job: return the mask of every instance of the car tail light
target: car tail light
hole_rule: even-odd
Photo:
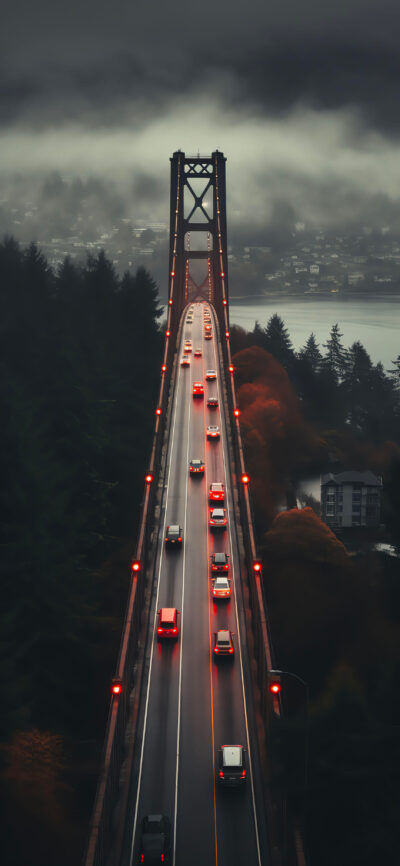
[[[246,771],[247,770],[243,769],[241,775],[242,778],[245,778],[246,776]]]
[[[177,628],[173,628],[172,631],[173,634],[177,634],[178,631]]]
[[[160,634],[164,633],[163,632],[163,628],[162,627],[158,627],[157,629],[157,633]]]
[[[219,772],[219,777],[222,778],[224,777],[224,774],[222,770],[220,771]]]
[[[161,857],[161,862],[164,862],[164,855],[162,852]]]
[[[220,648],[216,647],[215,646],[214,651],[217,655],[219,653],[219,649]]]
[[[178,537],[178,542],[182,542],[182,537]]]
[[[232,647],[229,648],[229,653],[232,654],[233,654],[234,651]]]
[[[141,857],[140,862],[144,862],[144,854],[141,854]]]

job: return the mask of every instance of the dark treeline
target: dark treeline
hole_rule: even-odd
[[[399,558],[377,550],[350,555],[343,544],[310,508],[275,513],[289,484],[301,476],[339,468],[369,469],[383,475],[385,537],[400,551],[400,355],[386,374],[380,364],[374,365],[360,342],[345,350],[337,324],[333,327],[327,344],[320,349],[312,334],[301,352],[295,353],[283,321],[274,315],[264,330],[257,325],[252,333],[233,327],[231,333],[246,461],[251,477],[266,596],[277,668],[289,672],[282,677],[284,719],[274,727],[271,748],[274,786],[285,790],[302,826],[310,866],[374,866],[381,862],[394,863],[398,858],[398,833],[400,742],[400,603]],[[308,683],[308,691],[291,673]]]
[[[0,716],[1,760],[2,863],[50,866],[57,850],[57,865],[79,862],[93,796],[108,706],[109,683],[115,666],[129,581],[129,559],[134,545],[145,471],[150,447],[163,341],[156,322],[160,314],[156,285],[143,268],[120,279],[103,252],[79,269],[67,258],[55,274],[35,244],[23,250],[9,237],[0,246],[1,350],[0,373],[2,483],[1,488],[1,637],[0,674],[2,709]]]

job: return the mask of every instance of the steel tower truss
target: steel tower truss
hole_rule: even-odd
[[[186,156],[184,152],[176,151],[171,158],[170,251],[170,268],[169,303],[171,307],[171,330],[175,332],[182,312],[187,303],[199,296],[209,301],[215,306],[222,333],[226,327],[228,307],[228,281],[225,167],[226,159],[222,152],[216,151],[207,157],[199,156]],[[207,276],[202,286],[196,286],[190,275],[190,261],[196,259],[207,260]],[[197,232],[207,236],[207,250],[191,250],[189,241]],[[199,190],[199,181],[204,185]]]

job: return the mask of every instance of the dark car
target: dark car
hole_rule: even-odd
[[[246,770],[244,764],[244,748],[240,745],[222,745],[218,751],[218,761],[217,778],[220,783],[227,786],[237,786],[243,784],[246,779]]]
[[[218,398],[216,396],[212,396],[207,398],[207,407],[210,408],[218,408],[219,404]]]
[[[211,555],[211,571],[215,574],[222,574],[226,575],[229,569],[228,556],[225,552],[216,552]]]
[[[219,629],[214,635],[214,654],[215,658],[226,657],[233,659],[234,653],[233,637],[232,632],[228,629]]]
[[[167,528],[165,542],[166,546],[181,547],[183,540],[182,528],[178,525],[169,525]]]
[[[170,862],[171,834],[171,825],[170,821],[167,817],[160,814],[153,814],[143,818],[141,826],[141,838],[139,856],[138,862],[152,866],[155,864],[166,863]]]
[[[204,461],[200,459],[192,459],[189,464],[189,468],[190,474],[199,474],[202,476],[204,475],[205,467]]]

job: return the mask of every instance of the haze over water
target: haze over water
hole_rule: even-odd
[[[380,360],[386,369],[391,368],[392,362],[400,353],[400,299],[393,298],[376,301],[362,297],[346,300],[335,298],[320,299],[305,297],[296,300],[272,298],[239,304],[230,301],[230,323],[239,325],[248,330],[252,330],[256,319],[263,328],[271,316],[276,313],[283,319],[288,330],[295,350],[298,351],[305,343],[311,332],[314,333],[322,351],[322,344],[326,342],[332,325],[338,322],[343,335],[342,342],[347,348],[356,341],[361,342],[375,364]]]

